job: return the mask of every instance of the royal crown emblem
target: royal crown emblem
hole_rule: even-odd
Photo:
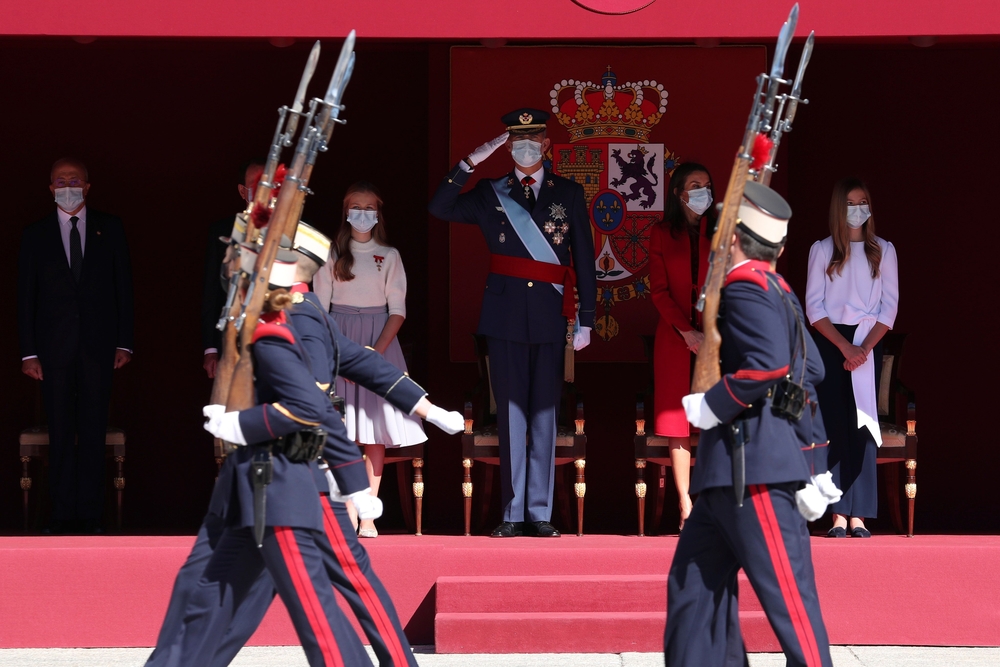
[[[668,94],[663,85],[653,80],[632,81],[618,85],[616,76],[609,65],[598,86],[591,81],[565,79],[554,85],[550,93],[553,114],[559,123],[568,130],[571,143],[582,140],[606,137],[638,142],[648,142],[650,129],[659,122],[666,110]]]

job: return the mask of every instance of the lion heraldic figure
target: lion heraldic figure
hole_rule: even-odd
[[[609,184],[613,187],[624,186],[626,182],[633,179],[636,181],[630,186],[631,193],[620,192],[626,202],[633,200],[638,200],[645,195],[645,199],[638,202],[643,209],[649,209],[656,200],[656,193],[653,186],[658,185],[658,178],[653,168],[656,158],[655,152],[649,159],[648,163],[644,164],[644,158],[648,151],[641,145],[627,153],[630,159],[628,163],[620,157],[621,149],[612,149],[612,157],[617,163],[622,173],[621,178],[611,180]]]

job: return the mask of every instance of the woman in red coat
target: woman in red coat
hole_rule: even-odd
[[[656,435],[667,437],[675,484],[679,497],[681,529],[693,505],[689,493],[691,454],[689,441],[690,429],[680,399],[690,392],[692,359],[703,339],[700,316],[695,307],[700,289],[705,280],[711,241],[716,219],[713,203],[714,195],[710,174],[704,166],[696,163],[685,163],[676,168],[669,182],[664,220],[652,228],[649,257],[651,294],[659,315],[654,348],[654,406]]]

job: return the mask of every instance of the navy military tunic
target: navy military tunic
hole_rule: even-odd
[[[557,412],[562,383],[567,321],[562,312],[563,296],[549,283],[490,272],[487,278],[477,332],[488,337],[492,389],[496,400],[501,464],[501,492],[504,522],[547,521],[551,518]],[[514,171],[500,181],[515,204],[527,210],[561,265],[575,267],[581,327],[595,327],[596,289],[593,237],[582,185],[543,170],[536,202],[532,208]],[[479,225],[491,254],[526,259],[534,259],[511,225],[490,179],[481,179],[470,192],[460,194],[470,175],[457,164],[443,179],[429,206],[430,213],[443,220]]]
[[[771,411],[770,391],[789,373],[797,382],[806,364],[805,385],[810,389],[822,378],[823,368],[810,336],[806,335],[807,352],[793,355],[793,348],[802,339],[792,308],[802,317],[798,299],[766,262],[750,261],[735,268],[727,278],[720,305],[719,330],[723,340],[720,352],[722,379],[704,394],[710,409],[723,423],[701,433],[691,490],[700,494],[680,536],[668,580],[668,611],[665,644],[666,665],[745,665],[746,656],[739,627],[737,573],[743,567],[778,638],[789,665],[832,666],[828,641],[816,591],[806,522],[796,508],[795,494],[815,471],[802,450],[814,451],[810,441],[823,438],[821,421],[815,419],[810,405],[797,425]],[[741,420],[748,437],[745,447],[747,491],[742,507],[736,505],[733,489],[731,449],[725,436],[734,420]]]

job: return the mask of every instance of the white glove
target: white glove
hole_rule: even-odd
[[[379,518],[383,512],[383,503],[379,498],[370,494],[370,488],[349,495],[347,498],[352,501],[360,519],[365,520],[373,520]]]
[[[573,346],[575,351],[579,351],[590,345],[590,338],[591,328],[581,326],[578,332],[574,333],[573,340]]]
[[[330,497],[334,502],[345,503],[347,502],[347,498],[341,494],[339,487],[328,466],[327,468],[323,468],[328,484]]]
[[[210,405],[203,408],[203,413],[208,419],[204,425],[205,430],[214,436],[228,442],[239,445],[247,445],[239,423],[239,412],[225,412],[225,407],[220,405]]]
[[[509,135],[508,131],[478,147],[469,154],[467,158],[473,169],[485,160],[497,150],[502,145],[506,142]]]
[[[704,393],[689,394],[681,398],[687,419],[692,425],[702,430],[706,430],[712,428],[721,423],[721,422],[713,412],[707,403]]]
[[[798,510],[803,517],[808,521],[814,521],[820,518],[825,512],[828,504],[826,498],[814,484],[808,483],[804,488],[796,492],[795,497]]]
[[[832,479],[832,473],[828,471],[822,474],[811,477],[810,482],[817,487],[819,491],[826,499],[828,504],[832,504],[838,502],[843,495],[843,491],[836,487]]]
[[[465,426],[465,420],[462,414],[456,411],[447,411],[435,405],[432,405],[427,411],[426,421],[434,425],[449,434],[455,434],[464,430]]]

